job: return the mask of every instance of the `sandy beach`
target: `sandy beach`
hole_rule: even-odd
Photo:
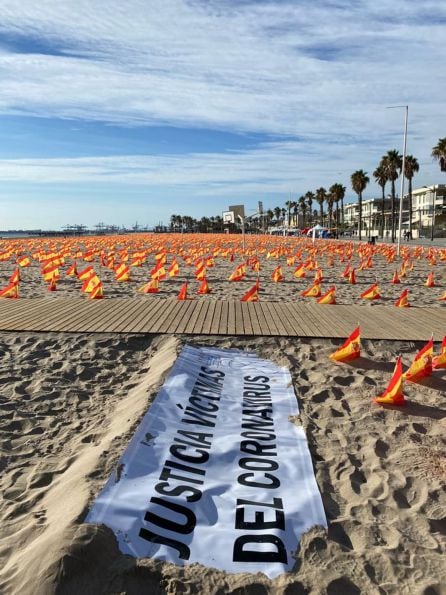
[[[441,594],[446,583],[445,557],[446,469],[444,448],[446,375],[444,370],[418,384],[405,383],[406,408],[383,408],[371,402],[387,385],[398,353],[408,366],[421,344],[391,341],[363,341],[361,358],[349,364],[335,364],[328,357],[342,341],[336,340],[253,337],[38,334],[0,333],[1,425],[0,592],[15,595],[126,593],[249,595],[272,594]],[[304,427],[328,522],[328,531],[319,526],[309,531],[296,546],[294,570],[271,581],[264,574],[231,574],[195,564],[182,568],[150,559],[135,559],[120,553],[112,531],[103,526],[84,525],[86,513],[112,471],[184,344],[250,350],[289,369],[301,414],[291,421]],[[388,264],[376,254],[373,268],[358,272],[358,284],[350,285],[340,275],[346,263],[324,264],[326,256],[319,258],[326,288],[336,283],[338,303],[359,303],[358,295],[376,279],[382,287],[383,299],[370,302],[373,307],[392,303],[406,286],[410,289],[411,301],[423,306],[442,307],[435,297],[444,291],[444,262],[430,263],[418,258],[404,285],[391,285],[389,276],[401,263]],[[311,284],[314,274],[308,271],[305,280],[292,277],[296,264],[287,265],[286,258],[263,258],[260,274],[261,300],[300,301],[299,291]],[[157,296],[137,294],[136,289],[148,279],[148,266],[132,268],[132,281],[117,283],[111,270],[97,265],[107,296],[132,295],[137,299],[174,296],[186,279],[194,288],[193,267],[181,266],[188,272],[161,282]],[[239,299],[258,277],[252,270],[242,282],[226,281],[241,258],[221,258],[207,271],[212,293],[196,299]],[[81,296],[79,280],[62,275],[56,292],[48,292],[37,263],[22,270],[21,295],[31,297]],[[285,281],[274,284],[269,277],[279,263],[283,266]],[[424,287],[425,276],[434,268],[437,284],[434,288]],[[12,262],[1,262],[1,276],[10,274]]]
[[[414,344],[364,341],[362,358],[351,365],[334,364],[327,359],[339,341],[266,338],[260,343],[254,338],[187,338],[187,343],[252,350],[290,369],[302,414],[293,423],[304,425],[329,525],[328,532],[319,527],[309,532],[297,547],[294,571],[271,581],[262,575],[233,575],[195,565],[184,569],[147,559],[137,560],[120,554],[111,530],[81,524],[89,506],[115,466],[142,414],[146,411],[186,338],[168,337],[44,335],[2,335],[2,480],[1,592],[42,594],[51,593],[288,593],[440,593],[445,582],[444,555],[445,482],[443,401],[446,387],[446,374],[440,373],[420,384],[409,384],[405,390],[409,403],[405,409],[383,410],[371,402],[387,382],[397,350],[408,360],[417,351]]]

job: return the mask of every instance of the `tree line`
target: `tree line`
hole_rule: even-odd
[[[295,224],[300,213],[302,216],[303,228],[317,221],[324,224],[324,204],[327,204],[328,227],[344,227],[344,202],[346,187],[339,183],[335,183],[327,190],[323,187],[307,192],[296,201],[289,200],[284,203],[284,207],[277,206],[272,209],[268,209],[261,217],[257,216],[254,222],[259,227],[265,228],[273,223],[282,224],[287,215],[289,224],[294,216]],[[389,150],[380,160],[372,175],[377,183],[381,188],[381,203],[380,236],[384,236],[384,226],[386,191],[386,185],[390,183],[391,214],[391,241],[395,242],[396,224],[396,193],[395,184],[402,172],[403,164],[403,156],[396,150]],[[223,230],[223,221],[221,216],[211,217],[203,217],[199,220],[187,216],[171,215],[170,226],[173,231],[197,231],[202,232]],[[351,173],[350,180],[351,187],[358,198],[358,237],[362,240],[362,207],[363,193],[370,181],[369,174],[361,169]],[[419,172],[419,164],[417,158],[412,155],[406,155],[404,162],[404,175],[408,182],[409,235],[412,239],[412,185],[415,174]],[[433,147],[431,155],[439,164],[441,171],[446,172],[446,137],[439,139],[437,144]],[[313,208],[317,203],[319,210]]]

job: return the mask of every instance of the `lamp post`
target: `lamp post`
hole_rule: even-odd
[[[433,185],[432,190],[432,215],[431,234],[431,241],[435,240],[434,239],[435,216],[435,208],[436,190],[435,185]]]
[[[399,218],[398,228],[397,247],[397,255],[400,255],[401,234],[402,228],[402,212],[404,192],[405,170],[406,153],[407,143],[407,136],[408,114],[408,105],[399,105],[397,106],[388,106],[387,109],[401,108],[405,108],[404,138],[403,145],[403,158],[402,162],[401,185],[400,197]]]

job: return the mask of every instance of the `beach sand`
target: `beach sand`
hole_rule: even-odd
[[[178,593],[251,595],[276,594],[436,594],[446,583],[445,546],[446,497],[445,493],[446,467],[444,452],[446,371],[439,371],[421,384],[405,384],[405,393],[409,402],[405,408],[384,410],[370,401],[387,386],[398,352],[407,366],[420,345],[406,342],[363,341],[363,357],[350,365],[333,363],[327,358],[341,341],[314,339],[160,336],[133,336],[0,333],[1,432],[0,593],[23,595],[125,593],[174,594]],[[135,559],[119,554],[114,537],[109,529],[82,524],[88,508],[113,470],[141,418],[154,398],[182,345],[188,344],[238,348],[252,351],[290,369],[301,413],[293,422],[304,426],[329,525],[328,532],[321,528],[311,529],[296,546],[294,570],[271,581],[261,574],[230,574],[196,565],[182,568],[148,559]],[[292,281],[276,286],[294,291],[301,283]]]
[[[390,265],[379,251],[373,257],[373,268],[358,271],[360,259],[355,252],[351,263],[356,269],[356,284],[352,285],[340,275],[346,269],[347,261],[341,262],[339,255],[335,255],[333,266],[329,266],[327,254],[323,253],[315,258],[323,273],[322,292],[327,291],[332,285],[336,285],[336,301],[340,304],[368,304],[372,306],[393,305],[403,289],[409,289],[409,301],[412,305],[430,307],[443,307],[446,303],[438,300],[446,292],[446,261],[438,258],[434,266],[426,260],[427,249],[422,256],[413,260],[413,270],[395,286],[391,282],[394,272],[401,269],[402,259],[397,258]],[[206,275],[211,291],[209,295],[197,295],[200,282],[195,279],[195,266],[185,264],[184,259],[177,254],[180,272],[178,276],[160,281],[158,294],[140,294],[137,290],[150,281],[149,273],[155,262],[154,253],[150,254],[142,267],[131,267],[131,279],[126,282],[117,282],[113,270],[101,265],[98,255],[92,263],[77,259],[78,272],[91,265],[103,282],[104,297],[130,297],[146,300],[176,296],[184,282],[188,282],[188,294],[197,299],[230,299],[239,300],[257,280],[257,274],[248,266],[243,280],[231,283],[228,279],[236,267],[246,259],[236,250],[234,261],[220,255],[215,258],[215,267],[207,268]],[[312,244],[304,240],[269,238],[265,241],[272,247],[279,246],[293,254],[302,249],[302,258],[296,260],[292,265],[288,265],[286,255],[266,259],[266,253],[259,254],[261,266],[259,274],[261,300],[266,301],[287,301],[297,302],[312,299],[301,297],[300,292],[312,285],[315,273],[307,270],[305,278],[297,279],[292,275],[298,263],[307,261]],[[67,259],[66,264],[60,267],[60,279],[55,292],[50,292],[40,273],[40,264],[32,260],[31,267],[20,268],[21,280],[19,290],[20,296],[26,298],[47,297],[53,299],[60,297],[79,297],[86,300],[86,295],[80,291],[83,282],[74,277],[66,277],[66,271],[73,260]],[[382,298],[372,301],[361,299],[360,294],[377,281],[380,285]],[[11,261],[0,262],[0,276],[2,286],[6,285],[9,277],[17,266]],[[271,280],[272,271],[280,264],[285,279],[276,283]],[[435,286],[427,288],[424,284],[430,271],[434,273]],[[235,236],[236,240],[228,241],[227,245],[232,246],[234,241],[240,250],[240,236]],[[167,256],[167,265],[171,263],[176,250],[172,246],[173,252]],[[321,240],[316,246],[322,247],[331,245]],[[357,249],[360,244],[353,244],[353,250]],[[258,237],[253,236],[253,247]],[[402,247],[413,250],[416,246]],[[343,243],[330,244],[339,247]],[[185,236],[184,245],[189,245]]]

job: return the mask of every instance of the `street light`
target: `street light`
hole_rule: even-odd
[[[403,157],[402,165],[401,186],[400,198],[399,219],[398,229],[397,246],[397,255],[400,255],[401,234],[402,228],[402,212],[404,192],[405,170],[406,151],[407,143],[407,136],[408,114],[408,105],[399,105],[397,106],[389,106],[385,109],[405,108],[404,140]]]

